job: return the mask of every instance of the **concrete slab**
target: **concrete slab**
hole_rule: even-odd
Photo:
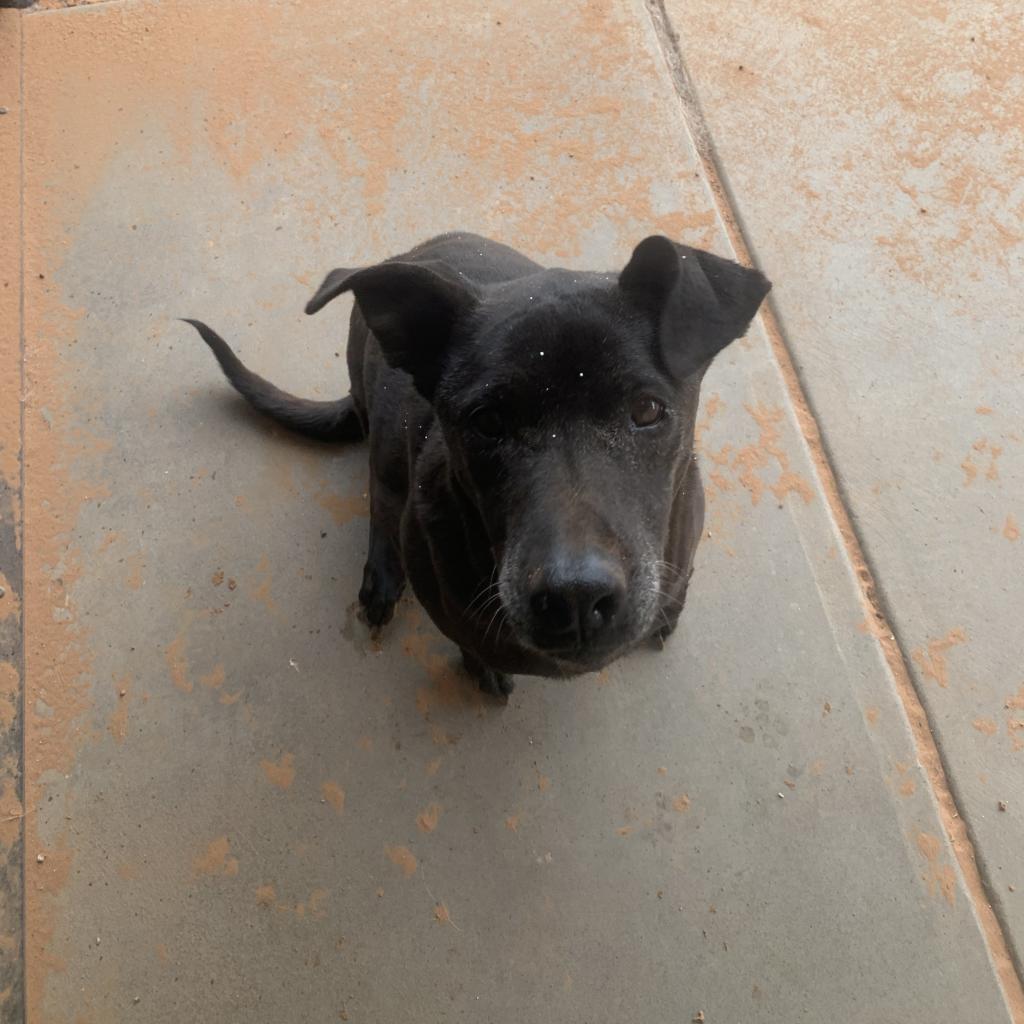
[[[25,621],[29,1016],[34,1021],[552,1020],[941,1022],[1012,1019],[885,660],[861,630],[862,598],[762,332],[735,346],[708,377],[701,441],[718,475],[690,607],[672,645],[571,684],[524,681],[506,710],[483,704],[453,667],[453,652],[409,601],[379,650],[367,640],[352,607],[365,545],[365,453],[358,448],[325,451],[295,442],[242,412],[178,315],[207,317],[264,373],[305,394],[335,395],[343,385],[342,312],[308,321],[298,311],[325,268],[374,258],[457,225],[501,236],[539,257],[585,266],[616,266],[651,229],[729,251],[645,9],[640,3],[395,4],[269,3],[127,2],[25,15],[26,185]]]
[[[914,678],[925,703],[1020,969],[1024,932],[1024,689],[1019,653],[1024,594],[1024,549],[1019,537],[1024,511],[1024,322],[1019,299],[1024,287],[1024,76],[1020,45],[1021,7],[1013,2],[871,6],[780,0],[750,7],[672,0],[667,4],[729,189],[758,259],[777,283],[772,296]]]

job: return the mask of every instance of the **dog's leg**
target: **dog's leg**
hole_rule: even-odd
[[[395,606],[404,589],[406,578],[399,551],[400,507],[381,485],[371,479],[369,550],[364,569],[362,584],[358,597],[368,623],[373,628],[383,627],[392,619]]]
[[[476,680],[481,691],[502,699],[507,700],[514,689],[514,682],[512,678],[504,673],[489,668],[476,656],[462,647],[461,651],[464,666],[469,675]]]

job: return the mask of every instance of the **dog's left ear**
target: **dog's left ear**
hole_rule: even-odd
[[[379,342],[385,358],[391,366],[409,373],[423,396],[430,400],[442,373],[447,350],[457,323],[476,308],[478,297],[465,282],[458,279],[442,264],[409,263],[390,261],[359,270],[338,269],[331,271],[305,308],[307,314],[314,313],[343,292],[353,291],[360,314]]]
[[[763,300],[771,289],[771,284],[761,273],[710,253],[674,243],[664,236],[649,236],[637,246],[630,261],[619,277],[619,287],[630,299],[657,317],[663,358],[673,375],[681,379],[708,362],[729,343],[744,334]]]

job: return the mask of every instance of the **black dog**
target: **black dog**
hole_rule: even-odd
[[[438,236],[401,256],[364,269],[333,269],[306,307],[311,314],[347,290],[355,294],[347,349],[351,395],[334,402],[307,401],[286,394],[244,367],[217,333],[192,320],[233,385],[254,407],[291,429],[326,441],[370,440],[370,547],[359,598],[371,626],[387,623],[407,579],[438,628],[460,646],[466,667],[489,693],[511,693],[510,672],[561,677],[598,669],[647,638],[669,636],[678,621],[703,524],[704,494],[692,446],[701,379],[715,354],[745,331],[771,286],[761,273],[655,235],[640,243],[621,274],[545,269],[508,247],[468,233]]]

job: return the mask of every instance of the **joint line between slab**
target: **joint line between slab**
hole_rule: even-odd
[[[1015,1024],[1024,1024],[1024,989],[1021,965],[1004,920],[994,907],[986,879],[975,852],[973,835],[958,806],[950,775],[904,653],[892,627],[888,611],[843,498],[829,455],[773,306],[766,304],[761,311],[761,320],[799,426],[812,457],[818,481],[843,542],[846,554],[860,582],[862,601],[885,633],[879,642],[910,727],[919,761],[926,773],[939,814],[962,875],[966,891],[974,909],[1005,1000]],[[683,123],[696,151],[723,225],[738,258],[751,265],[751,251],[735,201],[727,188],[695,90],[689,78],[675,32],[663,0],[644,0],[682,109]]]
[[[18,520],[15,525],[16,541],[20,540],[20,566],[19,595],[21,607],[19,663],[21,708],[21,761],[18,786],[22,817],[19,825],[22,855],[21,961],[22,985],[20,1014],[21,1024],[28,1024],[28,975],[27,966],[28,930],[26,893],[28,884],[27,865],[27,748],[26,714],[28,705],[25,666],[26,637],[25,558],[25,479],[26,364],[25,299],[26,265],[25,250],[25,141],[26,121],[25,98],[25,34],[22,14],[17,18],[19,38],[19,97],[18,217],[19,271],[18,323],[19,345],[19,469]]]

